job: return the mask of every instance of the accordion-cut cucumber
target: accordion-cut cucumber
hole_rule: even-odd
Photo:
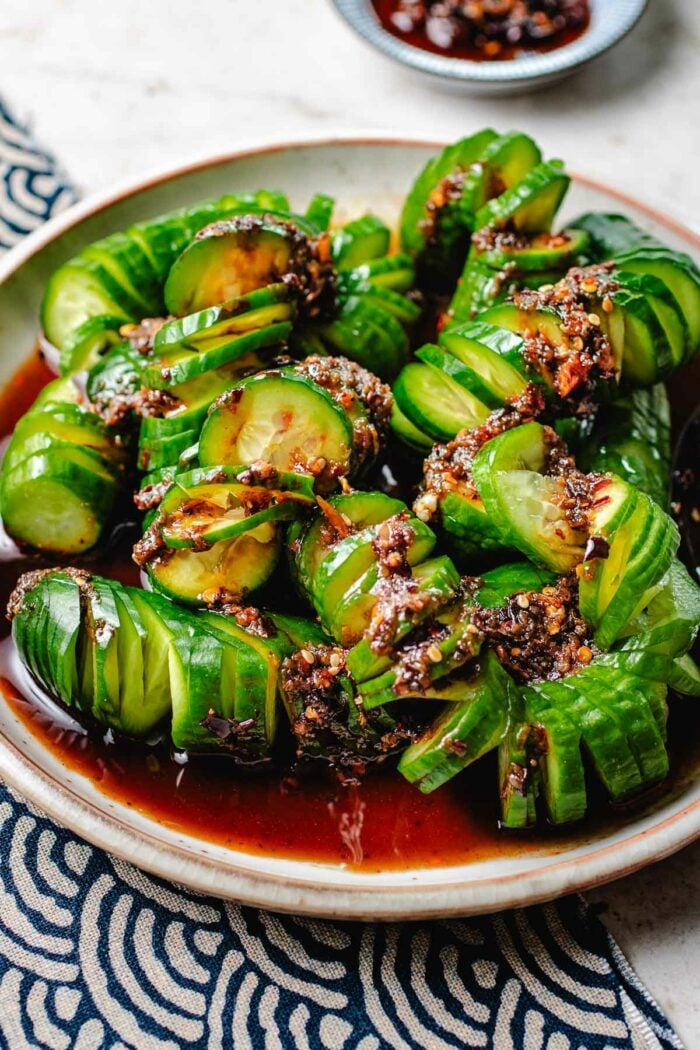
[[[473,243],[471,251],[472,257],[494,270],[498,271],[506,267],[517,272],[560,272],[575,264],[578,258],[584,255],[589,243],[589,234],[581,229],[567,228],[555,234],[546,230],[534,231],[526,245],[517,244],[509,246],[507,238],[495,239],[494,247],[480,249]]]
[[[472,187],[466,195],[463,187],[473,166],[481,160],[487,147],[499,139],[494,131],[487,129],[447,147],[439,154],[429,160],[415,181],[405,201],[400,221],[400,239],[402,248],[415,259],[423,280],[436,289],[446,290],[456,278],[468,249],[470,232],[473,228],[474,192]]]
[[[235,360],[232,364],[208,371],[184,383],[172,387],[169,391],[173,398],[172,407],[166,409],[162,415],[142,416],[140,420],[137,463],[140,469],[152,471],[179,464],[182,457],[197,441],[208,410],[213,401],[246,377],[264,369],[267,364],[261,355],[251,353]]]
[[[395,400],[392,406],[391,429],[395,437],[415,452],[425,454],[430,451],[433,443],[431,438],[412,423],[399,407]]]
[[[483,402],[498,408],[506,401],[519,396],[525,390],[526,382],[521,372],[510,363],[505,356],[487,342],[490,336],[497,345],[513,345],[513,341],[503,331],[478,321],[470,324],[455,325],[442,332],[439,338],[440,345],[472,371],[479,380],[479,385],[471,388]]]
[[[336,474],[347,474],[351,467],[353,432],[349,416],[325,390],[305,377],[290,372],[267,372],[247,379],[215,402],[203,427],[199,444],[199,458],[203,466],[263,461],[282,471],[314,472],[314,464],[331,465]]]
[[[538,164],[528,171],[519,182],[498,196],[491,199],[475,215],[474,224],[476,231],[486,227],[501,228],[507,224],[524,233],[536,233],[550,229],[557,210],[568,188],[570,180],[564,171],[562,161],[551,161]]]
[[[60,353],[59,366],[61,374],[66,375],[92,368],[107,350],[123,340],[119,330],[124,322],[122,318],[107,314],[89,318],[75,329],[65,343]]]
[[[265,522],[229,540],[223,540],[202,551],[187,549],[164,549],[144,563],[149,579],[154,589],[174,600],[193,605],[201,605],[206,595],[226,590],[234,599],[241,599],[267,582],[277,565],[280,548],[280,535],[274,522]]]
[[[46,388],[16,428],[7,448],[0,477],[0,513],[8,534],[21,544],[56,553],[80,553],[93,547],[100,537],[111,514],[120,486],[123,452],[112,440],[99,417],[76,403],[77,390],[70,381],[57,380]]]
[[[451,560],[444,555],[423,562],[413,567],[412,576],[421,598],[430,597],[431,601],[418,612],[412,610],[404,610],[399,614],[391,642],[392,647],[400,642],[415,628],[429,616],[435,613],[437,606],[450,602],[455,596],[459,583],[459,575]],[[380,675],[392,665],[392,651],[375,651],[371,642],[365,635],[350,650],[347,655],[347,668],[357,683]]]
[[[283,195],[261,190],[257,193],[206,201],[135,225],[123,233],[114,234],[90,246],[58,269],[48,282],[41,308],[42,326],[47,339],[61,351],[78,327],[92,318],[109,315],[123,323],[136,321],[148,314],[157,316],[163,312],[162,286],[171,265],[193,237],[206,225],[246,208],[256,210],[280,206],[286,199]]]
[[[627,490],[625,500],[620,500],[621,512],[611,514],[610,506],[602,505],[591,512],[591,536],[602,538],[607,547],[603,557],[594,555],[584,563],[579,585],[579,602],[582,615],[595,629],[595,642],[602,649],[607,649],[623,634],[626,626],[648,603],[648,591],[661,581],[673,561],[679,542],[677,526],[649,497],[618,480],[614,484],[619,491],[622,485]]]
[[[400,759],[398,769],[408,781],[417,784],[422,793],[429,793],[440,787],[483,755],[494,749],[499,743],[507,728],[508,710],[508,677],[493,654],[488,652],[475,676],[464,680],[459,691],[461,695],[447,704],[436,720],[420,738],[406,749]]]
[[[331,241],[331,256],[339,271],[350,270],[386,255],[390,240],[390,231],[384,222],[374,215],[368,214],[341,226],[333,235]]]
[[[339,354],[357,362],[382,378],[393,378],[399,370],[407,357],[409,346],[408,338],[400,322],[388,311],[366,296],[354,293],[342,303],[340,309],[332,319],[318,328],[318,335],[324,344],[332,353]]]
[[[375,552],[375,543],[382,530],[383,522],[351,533],[330,546],[326,555],[315,570],[311,587],[312,600],[324,626],[341,644],[353,644],[358,641],[367,625],[375,601],[372,595],[359,617],[351,596],[352,590],[370,569],[375,569],[363,582],[368,592],[376,579],[377,556]],[[404,554],[409,565],[417,564],[429,556],[437,539],[430,528],[414,516],[403,505],[400,514],[406,519],[402,523],[409,532],[409,538]],[[390,528],[393,519],[386,519],[386,528]]]
[[[358,288],[367,286],[377,289],[385,289],[404,294],[415,286],[415,270],[411,256],[402,252],[365,261],[349,270],[342,270],[338,276],[338,288],[341,295],[348,295]]]
[[[598,412],[592,432],[582,443],[576,459],[582,469],[596,473],[613,473],[650,496],[665,510],[668,504],[671,471],[670,416],[668,399],[664,386],[659,385],[632,390],[624,397],[602,407]]]
[[[499,531],[503,545],[519,550],[538,564],[557,572],[569,572],[582,558],[586,536],[572,529],[556,501],[563,491],[563,478],[543,476],[548,450],[545,428],[536,423],[528,423],[505,432],[485,444],[474,459],[472,470],[473,478],[489,519]]]
[[[165,284],[164,295],[167,311],[178,317],[231,301],[267,285],[278,283],[285,277],[301,274],[310,261],[311,251],[306,233],[301,230],[298,222],[268,214],[237,215],[215,222],[201,230],[173,264]]]
[[[477,426],[486,420],[490,410],[485,404],[440,369],[431,364],[413,362],[405,366],[397,378],[393,389],[397,404],[413,425],[437,442],[451,440],[462,430]]]
[[[405,509],[405,503],[381,492],[358,492],[331,496],[306,523],[295,523],[290,527],[287,545],[296,582],[302,594],[311,602],[313,583],[317,569],[335,542],[350,531],[359,531],[380,523]]]
[[[290,520],[314,505],[313,479],[306,475],[273,473],[267,480],[257,478],[253,468],[231,467],[200,468],[184,473],[176,474],[158,509],[157,526],[166,546],[173,549],[202,549],[224,540],[233,539],[267,521]]]

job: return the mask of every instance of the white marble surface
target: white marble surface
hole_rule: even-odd
[[[614,185],[700,229],[697,165],[700,158],[700,5],[692,0],[653,0],[643,20],[627,40],[593,66],[561,85],[518,98],[480,99],[442,92],[372,51],[348,30],[325,0],[215,0],[199,3],[171,0],[4,0],[0,12],[0,91],[31,121],[40,139],[54,150],[84,192],[189,159],[234,149],[253,139],[282,140],[305,133],[340,132],[360,128],[450,139],[486,124],[531,131],[550,154],[563,156],[572,169]],[[700,956],[700,846],[589,896],[607,905],[604,918],[636,968],[689,1047],[700,1047],[700,998],[697,993]]]

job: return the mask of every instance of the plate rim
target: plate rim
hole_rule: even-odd
[[[363,885],[362,872],[357,872],[355,885],[333,885],[323,881],[323,865],[316,864],[308,877],[292,877],[275,872],[245,871],[245,852],[231,850],[232,861],[226,864],[159,840],[155,828],[152,834],[131,826],[116,813],[108,815],[74,789],[53,779],[0,731],[0,774],[12,789],[60,824],[99,848],[151,874],[199,892],[273,910],[330,918],[386,920],[432,918],[474,914],[533,904],[612,881],[666,857],[700,837],[700,800],[692,801],[658,820],[650,827],[637,831],[621,842],[590,846],[585,854],[552,861],[525,873],[518,871],[468,880],[458,877],[426,887],[419,881],[427,869],[416,869],[415,879],[400,886]],[[284,151],[322,147],[370,145],[421,149],[442,147],[444,142],[413,137],[364,133],[294,138],[289,141],[255,145],[176,165],[149,176],[128,180],[118,187],[94,194],[45,223],[0,260],[0,284],[9,279],[20,267],[49,244],[83,220],[137,193],[179,177],[248,157],[268,155]],[[631,196],[585,176],[573,175],[574,180],[630,205],[700,249],[700,236],[677,220]],[[620,853],[619,861],[610,863],[610,854]],[[174,855],[178,859],[177,872],[172,872]]]

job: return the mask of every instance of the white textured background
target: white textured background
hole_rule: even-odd
[[[452,139],[486,124],[532,132],[548,154],[563,156],[573,170],[615,185],[700,230],[700,3],[696,0],[655,0],[630,37],[586,71],[543,92],[514,98],[486,99],[444,93],[377,54],[350,32],[325,0],[73,0],[2,0],[0,7],[0,92],[32,123],[38,137],[58,155],[83,192],[193,158],[231,150],[252,139],[280,140],[304,133],[340,132],[360,128]],[[676,1025],[690,1050],[700,1047],[700,853],[697,846],[661,864],[591,895],[608,906],[604,917],[638,971]]]

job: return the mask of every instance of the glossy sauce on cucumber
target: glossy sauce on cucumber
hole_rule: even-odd
[[[0,621],[0,692],[22,723],[61,763],[94,782],[101,792],[176,830],[247,852],[354,865],[368,871],[451,864],[519,853],[524,850],[561,849],[565,844],[595,837],[602,827],[619,825],[626,811],[614,811],[599,798],[580,832],[540,830],[524,834],[499,832],[497,824],[496,770],[493,754],[429,796],[420,793],[389,766],[373,771],[358,788],[342,788],[330,777],[287,783],[284,762],[257,776],[238,772],[227,759],[198,758],[177,762],[167,744],[148,745],[123,739],[107,743],[102,732],[89,733],[49,700],[44,703],[23,696],[13,681],[12,652],[7,621]],[[679,790],[698,758],[693,746],[700,720],[697,704],[674,704],[670,721],[672,774],[655,795],[645,797],[629,814],[635,816],[641,806]],[[0,429],[8,433],[53,375],[35,351],[0,394]],[[128,584],[138,584],[138,571],[130,558],[129,527],[80,560],[80,564]],[[13,543],[0,537],[0,602],[4,605],[21,572],[47,563],[35,557],[20,557]]]

